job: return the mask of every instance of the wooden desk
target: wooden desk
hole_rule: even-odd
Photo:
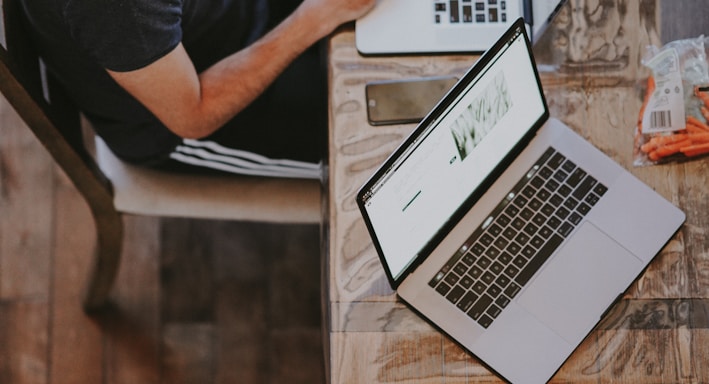
[[[686,223],[641,277],[558,372],[552,382],[596,383],[601,382],[646,383],[680,383],[709,382],[709,285],[709,199],[705,198],[709,184],[709,158],[678,165],[636,167],[632,165],[633,132],[642,98],[641,79],[648,74],[639,62],[646,44],[659,44],[656,0],[624,1],[626,8],[611,6],[600,23],[582,7],[567,8],[557,21],[546,45],[547,52],[535,52],[539,61],[556,64],[553,71],[541,73],[551,112],[687,213]],[[444,383],[496,382],[500,381],[470,355],[402,304],[390,289],[355,202],[355,191],[415,125],[372,127],[366,121],[364,88],[367,81],[462,73],[473,63],[473,56],[420,56],[364,58],[355,51],[353,30],[343,28],[330,40],[330,140],[326,276],[326,353],[328,381],[332,383]]]

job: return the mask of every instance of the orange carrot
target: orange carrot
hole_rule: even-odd
[[[705,119],[705,120],[709,121],[709,110],[707,107],[703,106],[701,106],[700,109],[702,115]]]
[[[697,144],[691,145],[684,147],[680,150],[685,156],[690,157],[691,157],[703,154],[709,153],[709,143],[704,143],[702,144]]]
[[[682,141],[687,139],[688,135],[684,133],[674,133],[674,134],[662,136],[656,136],[652,138],[646,143],[641,146],[641,150],[647,153],[664,146]]]
[[[691,133],[687,135],[689,140],[694,144],[709,143],[709,132],[703,132],[701,133]]]
[[[691,135],[696,134],[709,133],[709,131],[706,130],[696,125],[689,123],[687,123],[685,127],[685,131],[689,134]]]
[[[667,145],[658,148],[650,152],[648,156],[651,160],[656,161],[664,157],[666,157],[679,152],[681,148],[687,147],[692,145],[692,143],[689,139],[685,139],[685,140]]]
[[[703,129],[708,132],[709,132],[709,125],[701,121],[695,117],[690,115],[691,116],[687,116],[686,121],[689,124],[691,124]]]

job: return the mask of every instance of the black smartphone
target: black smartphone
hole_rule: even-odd
[[[368,120],[371,125],[399,124],[420,122],[446,94],[459,79],[453,76],[417,78],[399,80],[379,81],[366,84],[365,89]]]

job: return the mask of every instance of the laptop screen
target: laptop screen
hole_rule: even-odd
[[[359,192],[358,201],[375,244],[391,279],[398,280],[404,272],[450,224],[452,220],[471,197],[482,192],[480,187],[498,170],[499,166],[545,115],[546,106],[521,22],[517,22],[504,36],[505,41],[496,43],[458,83],[431,115],[430,114],[395,153]]]

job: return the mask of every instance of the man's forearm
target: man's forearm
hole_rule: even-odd
[[[199,128],[208,134],[217,129],[255,100],[284,70],[294,59],[327,34],[327,27],[323,28],[322,24],[310,17],[306,12],[299,9],[273,30],[252,45],[222,60],[199,75],[201,94],[199,114],[203,116],[197,120],[204,122],[208,118],[208,124]]]

